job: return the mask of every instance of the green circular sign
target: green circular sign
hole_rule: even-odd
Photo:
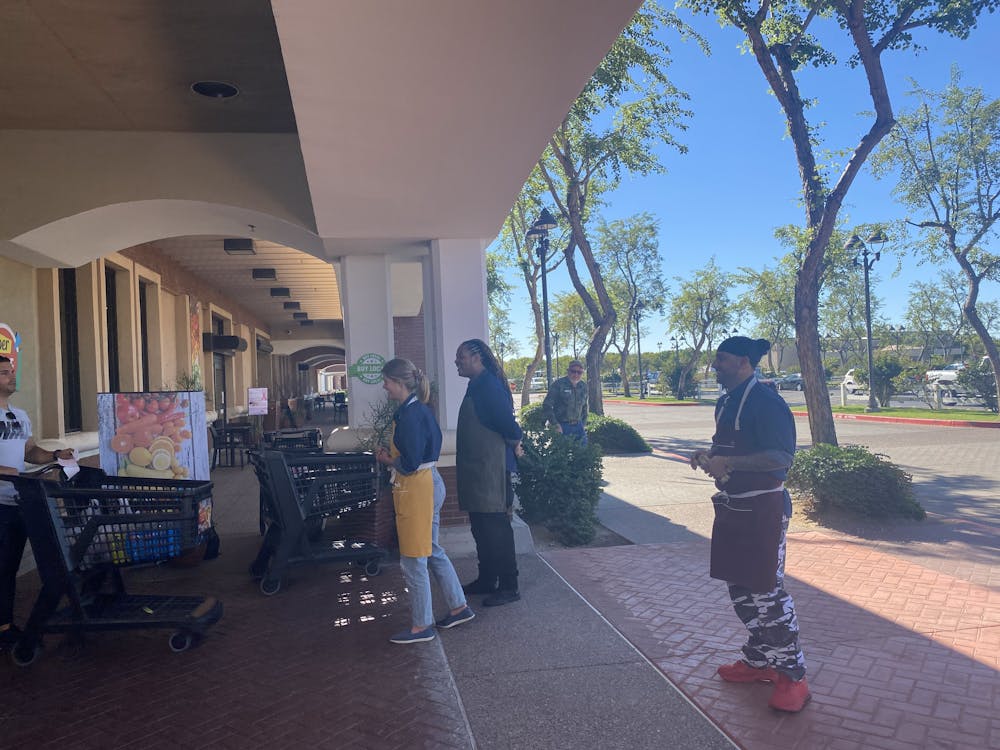
[[[383,356],[375,353],[367,353],[359,357],[357,361],[350,369],[350,375],[357,378],[362,382],[366,384],[376,384],[382,381],[382,376],[381,372],[386,360]]]

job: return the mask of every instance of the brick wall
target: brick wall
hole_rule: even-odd
[[[440,514],[441,526],[465,526],[469,524],[468,514],[459,509],[458,503],[456,466],[439,467],[439,471],[445,484],[446,490],[446,498]]]
[[[426,371],[426,355],[423,312],[412,317],[393,317],[395,356],[411,360],[420,369]]]

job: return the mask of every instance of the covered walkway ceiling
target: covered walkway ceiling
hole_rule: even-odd
[[[327,261],[353,253],[388,252],[411,258],[436,238],[493,238],[547,139],[640,1],[636,0],[506,0],[497,3],[462,0],[211,0],[12,0],[0,4],[0,169],[0,253],[39,264],[74,264],[136,244],[187,235],[254,236],[275,253],[308,252]],[[190,84],[200,80],[227,81],[240,89],[232,99],[209,99],[192,93]],[[169,226],[150,221],[150,211],[169,217]]]

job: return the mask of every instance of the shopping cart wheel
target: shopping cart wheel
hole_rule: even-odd
[[[23,640],[19,640],[13,647],[10,652],[11,659],[16,666],[21,667],[26,667],[34,662],[42,650],[42,644],[39,640],[31,644]]]
[[[193,644],[195,639],[192,633],[187,631],[177,631],[170,636],[169,641],[169,645],[171,650],[176,653],[180,653],[189,649]]]
[[[278,593],[281,588],[281,579],[274,579],[262,578],[259,587],[262,593],[268,596],[272,596]]]
[[[365,573],[370,576],[378,576],[381,572],[381,562],[377,559],[366,561],[364,567]]]

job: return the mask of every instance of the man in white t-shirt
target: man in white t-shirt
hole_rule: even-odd
[[[25,411],[9,405],[9,399],[16,390],[16,376],[11,361],[0,355],[0,474],[17,474],[24,470],[26,461],[36,464],[43,464],[72,456],[72,449],[52,451],[37,446],[32,436],[30,419]],[[20,631],[13,624],[13,607],[17,575],[26,542],[26,529],[16,502],[17,494],[11,482],[0,481],[0,648],[8,647],[16,641]]]

